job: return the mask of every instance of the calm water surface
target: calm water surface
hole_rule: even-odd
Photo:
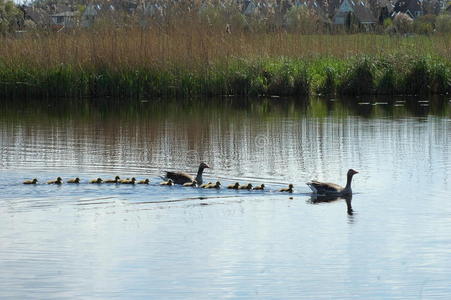
[[[111,100],[95,104],[83,101],[27,102],[2,101],[0,107],[0,298],[116,298],[205,299],[231,298],[314,299],[346,298],[363,299],[448,299],[451,294],[451,98],[442,97],[437,99],[412,98],[339,100],[217,100],[187,102],[157,101],[135,103]],[[212,166],[205,173],[206,181],[265,183],[268,188],[265,192],[196,189],[158,186],[162,170],[183,170],[194,172],[201,160]],[[348,167],[361,172],[355,176],[353,200],[319,201],[311,196],[305,182],[313,178],[344,184]],[[87,181],[96,177],[111,178],[116,175],[152,179],[149,186],[89,185]],[[78,175],[83,181],[80,185],[50,186],[42,183],[58,176],[67,179]],[[294,183],[295,191],[291,196],[273,192],[289,183]],[[21,181],[36,177],[42,182],[35,186],[24,186]]]

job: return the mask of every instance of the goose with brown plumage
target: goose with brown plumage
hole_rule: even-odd
[[[191,182],[196,181],[199,186],[203,183],[203,179],[202,176],[205,168],[209,168],[209,167],[206,163],[202,162],[201,162],[199,166],[198,171],[196,177],[194,177],[184,172],[178,172],[166,171],[166,179],[170,179],[176,184],[180,184],[182,185],[188,182]]]
[[[323,195],[335,195],[339,196],[344,195],[352,195],[352,191],[351,186],[352,179],[355,174],[358,174],[358,172],[352,169],[349,169],[347,173],[347,182],[345,187],[332,183],[313,181],[306,183],[311,189],[314,194]]]

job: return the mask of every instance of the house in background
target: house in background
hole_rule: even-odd
[[[49,27],[51,23],[51,19],[49,13],[44,10],[40,8],[38,8],[34,6],[22,6],[21,9],[23,11],[24,15],[24,20],[27,21],[32,22],[33,26],[44,28],[45,28]]]
[[[60,30],[64,28],[73,28],[78,26],[79,24],[79,15],[78,11],[62,11],[64,12],[55,13],[50,15],[52,23],[51,25],[53,29]]]
[[[353,24],[363,27],[368,30],[377,23],[376,19],[373,15],[368,4],[360,0],[343,0],[333,18],[333,25],[341,25],[345,26],[349,28]]]
[[[408,15],[413,19],[414,19],[423,15],[424,15],[423,7],[422,6],[422,2],[419,0],[399,0],[395,3],[392,15],[393,16],[399,13],[404,13]]]

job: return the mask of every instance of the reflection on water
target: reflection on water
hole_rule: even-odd
[[[318,204],[327,203],[339,200],[344,200],[346,204],[347,214],[349,215],[353,215],[352,202],[352,195],[346,195],[339,197],[335,196],[319,195],[314,195],[316,194],[312,195],[309,201],[313,204]]]
[[[307,100],[253,99],[248,101],[230,98],[217,100],[128,102],[120,100],[27,102],[7,101],[0,103],[0,191],[0,298],[82,298],[139,297],[194,299],[235,298],[445,298],[450,294],[451,256],[448,251],[451,240],[451,184],[448,179],[451,173],[450,129],[451,105],[448,98],[426,99],[400,97],[388,99],[313,99]],[[196,171],[199,161],[206,161],[212,167],[205,172],[205,181],[221,181],[224,186],[235,182],[267,185],[267,191],[204,190],[179,187],[163,187],[158,184],[163,170]],[[344,185],[348,168],[359,170],[353,181],[353,199],[314,198],[305,183],[314,178]],[[91,185],[86,182],[97,177],[112,178],[116,175],[151,179],[150,185]],[[78,185],[51,186],[43,183],[58,176],[65,180],[78,176],[83,182]],[[296,190],[290,196],[275,191],[292,182]],[[21,181],[36,177],[42,182],[35,186],[24,186]]]

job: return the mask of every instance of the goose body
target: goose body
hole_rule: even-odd
[[[185,187],[197,187],[197,182],[195,179],[194,181],[185,183],[182,185]]]
[[[135,184],[136,180],[133,176],[131,179],[127,179],[123,180],[120,181],[121,184]]]
[[[77,177],[78,178],[70,179],[68,180],[67,183],[72,184],[78,184],[80,183],[80,179]]]
[[[104,181],[100,178],[96,178],[98,179],[91,180],[90,183],[93,184],[100,184]]]
[[[63,178],[59,177],[55,180],[52,180],[47,182],[47,184],[62,184],[62,179]]]
[[[284,192],[293,193],[293,186],[294,188],[293,184],[289,184],[288,188],[283,188],[278,191],[280,192]]]
[[[259,185],[261,186],[257,186],[252,189],[254,190],[264,190],[265,189],[265,185],[263,184]]]
[[[246,185],[239,186],[238,189],[244,189],[251,190],[252,188],[252,184],[250,183]]]
[[[183,185],[184,183],[196,181],[198,184],[202,184],[203,180],[202,175],[205,168],[209,168],[209,167],[206,163],[202,162],[203,163],[200,163],[196,177],[184,172],[177,172],[167,171],[166,174],[165,178],[170,179],[176,184],[180,184]]]
[[[119,183],[120,179],[120,177],[118,176],[116,176],[115,179],[109,179],[102,181],[105,183]]]
[[[173,181],[170,179],[167,181],[161,182],[160,185],[170,186],[174,185]]]
[[[205,187],[205,188],[210,189],[217,188],[215,189],[220,189],[221,184],[218,180],[215,184],[210,184]]]
[[[31,180],[27,180],[22,183],[24,184],[35,184],[39,181],[35,178]]]
[[[349,169],[347,173],[347,182],[345,187],[332,183],[315,181],[308,182],[307,184],[311,189],[314,194],[323,195],[338,195],[336,196],[345,195],[352,195],[351,183],[352,181],[353,176],[358,173],[358,172],[352,169]]]
[[[148,179],[144,179],[146,180],[141,180],[137,183],[140,184],[149,184],[150,180]]]
[[[239,182],[237,182],[234,184],[229,185],[228,184],[227,189],[238,189],[240,185]]]
[[[198,187],[203,188],[207,188],[207,186],[214,184],[211,182],[207,182],[209,183],[202,184]]]

